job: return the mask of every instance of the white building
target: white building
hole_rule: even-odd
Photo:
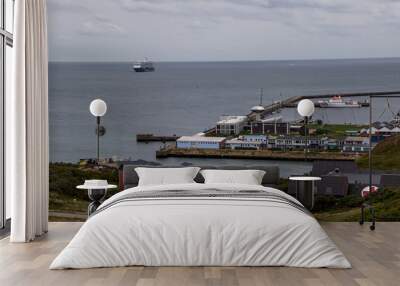
[[[308,149],[324,149],[327,145],[328,137],[308,137],[306,141],[306,136],[280,136],[272,137],[272,136],[268,138],[268,148],[274,149],[289,150],[300,150],[305,148],[307,143]]]
[[[268,140],[268,136],[266,135],[255,135],[251,134],[253,135],[245,135],[238,137],[242,140],[248,142],[259,142],[263,144],[266,144]]]
[[[176,147],[182,149],[221,149],[224,145],[225,139],[227,138],[223,137],[216,137],[196,136],[183,136],[176,140]]]
[[[376,127],[372,127],[371,130],[372,131],[371,134],[373,135],[377,135],[388,136],[400,134],[400,127],[392,126],[393,125],[388,125],[386,126],[381,126],[377,128]],[[368,136],[369,134],[369,128],[364,128],[360,130],[360,134],[364,136]]]
[[[221,116],[219,121],[217,122],[216,127],[216,134],[233,135],[237,135],[242,131],[244,126],[246,125],[248,120],[247,116]]]
[[[263,144],[262,142],[254,141],[253,142],[249,141],[243,141],[245,140],[238,138],[234,138],[236,139],[226,140],[225,145],[226,148],[233,149],[239,149],[254,150],[258,150],[262,148]]]
[[[244,135],[237,138],[225,141],[225,144],[226,148],[235,149],[260,149],[267,146],[268,137],[265,135]]]
[[[369,145],[369,138],[367,137],[363,137],[357,136],[359,137],[353,136],[349,136],[351,137],[347,137],[344,141],[343,148],[343,152],[368,152],[370,148]]]

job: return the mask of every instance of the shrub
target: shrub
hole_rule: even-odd
[[[88,200],[87,192],[80,190],[76,189],[76,186],[84,183],[85,180],[90,179],[102,179],[106,180],[111,184],[118,184],[118,170],[106,168],[98,170],[92,169],[81,169],[77,164],[61,163],[50,163],[49,168],[49,192],[56,192],[64,195],[71,196],[81,199]],[[111,193],[115,193],[114,189]]]

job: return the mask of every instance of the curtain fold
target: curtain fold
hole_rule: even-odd
[[[48,228],[48,195],[49,191],[48,180],[48,66],[46,0],[16,0],[15,5],[14,59],[13,84],[14,90],[10,104],[11,108],[7,124],[12,130],[8,133],[11,137],[7,142],[10,148],[7,149],[6,164],[10,169],[7,186],[11,188],[11,233],[10,242],[26,242],[30,241],[46,232]]]

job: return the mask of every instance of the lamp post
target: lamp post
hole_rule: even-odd
[[[99,159],[100,155],[99,148],[100,148],[99,143],[100,136],[103,136],[105,133],[105,129],[104,127],[100,125],[100,118],[105,115],[105,114],[107,110],[107,106],[105,102],[103,100],[99,99],[94,99],[90,104],[90,108],[89,108],[92,115],[96,117],[96,121],[97,125],[95,130],[97,137],[97,165],[99,165]]]
[[[315,110],[314,102],[308,99],[303,99],[298,103],[297,110],[300,116],[304,117],[305,135],[305,161],[307,161],[308,145],[308,131],[307,126],[309,118],[311,117]]]

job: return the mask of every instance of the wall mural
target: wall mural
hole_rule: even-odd
[[[298,17],[291,17],[293,11],[283,8],[259,8],[251,0],[243,10],[235,0],[203,6],[197,1],[177,4],[175,9],[161,1],[106,1],[71,3],[55,0],[48,0],[49,33],[50,185],[50,215],[52,220],[64,220],[63,213],[70,212],[75,220],[85,220],[89,201],[86,191],[75,189],[86,179],[101,179],[122,187],[119,175],[122,164],[157,166],[212,166],[220,168],[227,166],[279,166],[279,179],[274,186],[292,195],[297,195],[299,185],[288,177],[310,175],[322,179],[314,182],[312,209],[318,219],[332,221],[356,221],[360,219],[360,206],[364,203],[375,208],[377,220],[400,220],[399,204],[400,166],[400,102],[399,93],[400,58],[389,58],[386,49],[377,49],[379,55],[367,49],[364,40],[349,42],[342,27],[333,23],[328,34],[318,30],[318,18],[308,18],[300,10]],[[349,26],[345,33],[359,34],[349,19],[343,19]],[[109,189],[106,196],[114,194],[118,189]],[[277,24],[273,29],[267,24],[269,20]],[[372,177],[368,171],[371,153]],[[289,24],[276,15],[285,15]],[[375,37],[374,31],[369,31],[370,39]],[[312,45],[314,37],[318,38],[318,44]],[[322,15],[328,12],[323,9],[317,10]],[[297,30],[299,25],[309,32]],[[380,96],[371,100],[370,95]]]

